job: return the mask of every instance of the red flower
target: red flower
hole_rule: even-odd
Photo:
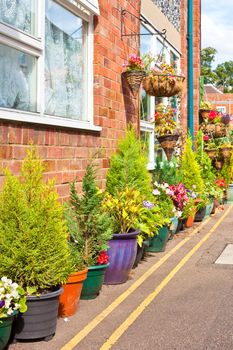
[[[203,141],[208,141],[209,140],[209,136],[207,135],[203,135]]]
[[[217,186],[221,188],[226,187],[226,183],[224,179],[222,177],[221,179],[217,179],[215,182]]]
[[[109,257],[106,251],[101,251],[97,260],[97,265],[103,265],[108,263],[109,261]]]

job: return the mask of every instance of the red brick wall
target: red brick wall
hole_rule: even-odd
[[[215,108],[218,106],[225,106],[226,108],[226,113],[233,115],[233,94],[231,93],[223,93],[225,94],[217,93],[205,93],[205,99],[209,101],[210,103],[213,102],[212,106]],[[221,103],[221,101],[224,102],[229,102],[227,103]],[[216,102],[218,103],[213,103]]]
[[[124,135],[127,122],[131,122],[137,125],[138,111],[138,101],[132,97],[126,84],[121,81],[122,64],[126,61],[129,53],[138,53],[139,39],[135,37],[121,39],[120,33],[121,23],[121,7],[126,9],[138,17],[140,12],[140,1],[128,0],[99,0],[100,8],[100,17],[95,17],[94,42],[94,123],[102,127],[102,131],[98,133],[85,132],[73,129],[67,129],[39,126],[31,124],[0,121],[0,187],[3,181],[3,167],[9,167],[14,174],[18,174],[22,160],[25,156],[27,148],[31,140],[38,146],[38,150],[46,165],[46,178],[55,177],[58,191],[62,199],[69,196],[69,182],[77,178],[77,188],[81,189],[81,182],[88,160],[98,152],[99,169],[98,174],[100,185],[104,188],[106,172],[109,164],[109,157],[116,148],[118,140]],[[139,32],[139,22],[135,17],[127,14],[124,21],[124,28],[127,33]]]

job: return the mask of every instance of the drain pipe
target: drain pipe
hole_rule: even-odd
[[[193,141],[194,141],[194,114],[193,93],[193,0],[188,0],[188,31],[187,35],[188,45],[188,127],[190,135]]]

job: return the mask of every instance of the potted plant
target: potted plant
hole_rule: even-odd
[[[178,225],[178,220],[176,220],[176,217],[173,203],[168,193],[169,191],[169,185],[166,183],[159,184],[156,180],[153,185],[154,187],[153,194],[155,197],[155,202],[158,207],[160,212],[163,213],[164,221],[163,225],[159,229],[158,234],[154,236],[150,242],[149,246],[146,251],[155,252],[160,252],[165,250],[168,239],[171,237],[171,232],[170,228],[172,224],[173,233]]]
[[[143,80],[143,88],[146,92],[148,94],[152,96],[163,97],[170,97],[176,95],[181,92],[183,88],[183,84],[185,77],[181,75],[177,75],[176,70],[173,66],[163,62],[158,66],[153,67],[148,71],[147,75]]]
[[[233,147],[229,142],[225,142],[223,143],[218,147],[221,155],[222,155],[223,159],[225,159],[229,157],[233,148]]]
[[[102,207],[103,195],[97,186],[96,181],[95,169],[93,164],[89,164],[86,169],[82,184],[82,195],[78,194],[75,187],[75,183],[71,183],[70,192],[70,201],[66,213],[69,231],[69,240],[72,245],[81,255],[84,263],[88,268],[87,278],[84,282],[81,295],[81,299],[93,299],[97,297],[102,287],[105,272],[108,265],[108,257],[106,251],[108,247],[108,243],[112,236],[112,221],[108,213]]]
[[[158,140],[166,155],[168,160],[170,161],[179,136],[180,136],[178,131],[176,122],[174,118],[175,109],[170,106],[164,106],[163,104],[159,104],[156,108],[154,116],[155,128],[155,132]]]
[[[22,165],[20,178],[14,176],[6,169],[6,179],[0,197],[0,276],[7,276],[25,289],[28,309],[24,314],[19,314],[14,325],[14,335],[16,339],[49,339],[54,335],[56,328],[59,298],[62,291],[61,283],[66,281],[72,270],[69,248],[67,242],[67,232],[66,225],[63,215],[63,208],[58,199],[58,195],[54,188],[55,181],[43,182],[44,167],[34,147],[31,147]]]
[[[137,137],[135,131],[132,127],[128,127],[125,137],[119,141],[118,146],[118,150],[112,156],[110,160],[110,167],[107,173],[106,184],[106,189],[108,193],[114,196],[119,192],[123,191],[127,188],[133,188],[138,190],[144,198],[143,199],[152,199],[152,187],[151,182],[150,175],[147,169],[148,159],[147,155],[144,150],[140,141]]]
[[[127,281],[129,273],[133,266],[137,252],[137,237],[140,233],[137,227],[139,224],[139,218],[141,214],[145,209],[142,205],[142,197],[138,190],[126,188],[124,191],[119,192],[115,197],[107,193],[104,202],[104,207],[110,214],[113,220],[113,238],[110,240],[108,252],[110,259],[110,264],[106,271],[104,283],[107,284],[117,284],[124,283]]]
[[[144,69],[144,63],[142,59],[138,56],[134,54],[130,54],[128,60],[127,64],[123,64],[123,67],[127,70],[121,74],[126,78],[126,79],[130,88],[130,89],[134,96],[138,93],[141,83],[143,79],[146,75],[146,73]]]
[[[17,284],[18,283],[13,283],[11,279],[9,279],[4,275],[0,280],[0,348],[3,349],[5,348],[9,340],[11,332],[12,324],[15,316],[18,312],[23,313],[27,310],[25,293],[24,289]]]

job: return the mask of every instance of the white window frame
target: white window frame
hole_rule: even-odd
[[[41,112],[44,110],[44,32],[45,4],[45,0],[37,0],[37,14],[36,18],[42,18],[42,21],[36,21],[36,28],[35,32],[37,36],[33,36],[0,21],[0,43],[24,52],[31,55],[37,59],[37,102],[37,112],[33,112],[0,107],[0,119],[34,123],[38,124],[56,126],[80,129],[100,132],[102,128],[94,124],[93,95],[94,91],[93,85],[93,30],[93,12],[98,13],[98,8],[94,11],[89,1],[75,1],[82,8],[85,2],[85,9],[90,11],[83,11],[68,0],[52,0],[79,17],[88,22],[87,45],[87,65],[88,69],[87,80],[87,97],[85,103],[85,114],[88,121],[85,121],[70,119],[57,116],[51,116]],[[90,5],[88,9],[88,2]]]
[[[140,120],[140,131],[147,132],[149,133],[149,156],[148,154],[149,159],[148,166],[147,165],[148,170],[154,170],[155,168],[155,139],[154,124],[148,121]],[[178,58],[177,67],[177,71],[179,75],[180,71],[180,59],[181,53],[172,46],[171,46],[169,42],[165,40],[165,46],[166,44],[165,53],[165,60],[169,65],[170,63],[170,51],[174,53]],[[152,121],[153,120],[155,108],[155,98],[151,96],[149,96],[149,117]],[[152,44],[151,54],[153,55],[157,55],[158,54],[157,45],[157,39],[159,38],[161,42],[164,39],[162,38],[157,35],[153,35]],[[156,33],[154,29],[153,30],[154,24],[151,28],[151,26],[147,24],[143,24],[143,25],[146,29],[152,33]],[[166,98],[163,98],[163,104],[166,105],[168,104],[168,98],[164,97]],[[145,17],[149,24],[149,20],[144,16],[142,17]]]
[[[216,110],[219,112],[223,113],[224,115],[226,112],[226,106],[216,106]]]

